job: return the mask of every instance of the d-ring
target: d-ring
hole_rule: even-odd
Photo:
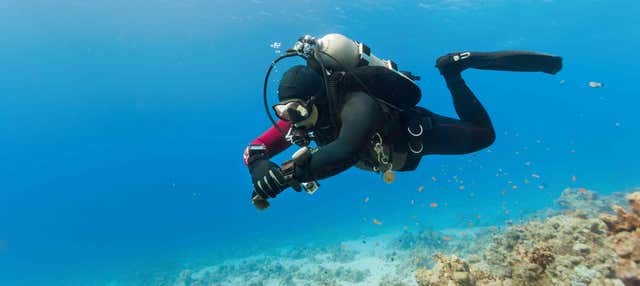
[[[416,154],[420,154],[423,150],[423,145],[421,142],[420,145],[419,150],[414,150],[411,143],[409,141],[408,146],[409,148],[412,153]]]
[[[412,132],[410,125],[409,127],[408,125],[407,129],[410,135],[414,136],[415,137],[421,136],[423,133],[423,128],[421,124],[419,124],[419,132],[417,133]]]

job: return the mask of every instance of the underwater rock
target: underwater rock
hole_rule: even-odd
[[[441,254],[436,254],[433,258],[436,262],[435,266],[430,270],[423,268],[417,270],[415,275],[418,285],[423,286],[446,286],[450,285],[469,286],[477,285],[471,273],[469,266],[466,262],[454,255],[450,256],[445,256]]]
[[[600,213],[606,212],[610,211],[610,206],[614,204],[622,204],[626,201],[623,193],[616,192],[606,196],[600,196],[597,192],[583,188],[565,188],[558,199],[553,203],[558,207],[559,211],[558,214],[564,214],[571,213],[580,217],[593,218],[597,218]]]
[[[635,192],[633,193],[626,196],[626,197],[630,205],[632,210],[636,215],[640,216],[640,192]]]

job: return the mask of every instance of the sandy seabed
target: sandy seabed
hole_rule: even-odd
[[[175,276],[155,281],[152,285],[165,286],[255,285],[421,285],[590,285],[640,285],[640,193],[638,189],[600,197],[595,191],[567,188],[558,198],[553,209],[545,210],[545,217],[499,228],[487,227],[396,233],[343,242],[334,246],[286,247],[269,256],[262,255],[233,259],[201,269],[185,269]]]

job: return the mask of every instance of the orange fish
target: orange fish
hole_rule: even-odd
[[[575,175],[574,176],[573,175],[571,179],[573,179],[571,180],[575,182],[577,179]]]
[[[447,241],[451,241],[449,240],[453,239],[449,236],[445,236],[444,235],[443,240]]]
[[[418,192],[422,192],[424,189],[424,187],[423,186],[419,186],[418,191]]]
[[[374,218],[373,221],[373,223],[377,225],[381,225],[383,223],[377,219]]]
[[[369,197],[366,197],[364,200],[365,203],[368,203],[369,199]]]
[[[430,203],[430,205],[429,206],[433,208],[438,207],[438,204],[436,203]]]
[[[586,189],[584,188],[580,188],[577,190],[581,193],[586,193]]]

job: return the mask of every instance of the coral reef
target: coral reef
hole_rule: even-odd
[[[442,286],[453,285],[468,286],[475,285],[475,280],[467,263],[461,259],[454,255],[450,256],[445,256],[441,254],[436,254],[433,259],[437,262],[431,270],[424,268],[417,269],[415,276],[419,286]]]
[[[459,285],[640,285],[640,205],[640,191],[625,196],[631,208],[631,213],[616,205],[611,206],[616,214],[601,214],[600,219],[592,218],[593,213],[587,212],[583,215],[557,215],[542,221],[532,221],[525,224],[509,227],[504,234],[495,235],[493,241],[487,248],[482,258],[474,257],[469,259],[473,263],[468,263],[455,256],[435,256],[436,264],[431,270],[422,267],[415,272],[417,283],[422,286]],[[618,200],[619,194],[598,202],[592,202],[574,194],[571,189],[566,189],[559,200],[564,208],[581,207],[588,203],[590,207],[598,206],[600,210],[603,204]]]
[[[609,242],[611,247],[617,255],[618,259],[615,268],[615,275],[619,278],[627,285],[640,285],[640,192],[634,192],[626,197],[631,207],[631,212],[627,212],[621,207],[613,204],[612,208],[617,215],[605,214],[601,214],[600,218],[607,226],[609,233]]]
[[[609,211],[611,205],[622,205],[625,201],[624,193],[616,192],[606,196],[600,196],[597,192],[583,188],[565,188],[559,198],[554,201],[554,203],[558,208],[559,214],[575,214],[579,216],[584,216],[590,218],[597,218],[600,213],[607,212]]]
[[[616,193],[609,196],[599,196],[596,192],[580,188],[564,190],[556,202],[558,209],[549,211],[544,219],[537,219],[504,228],[480,227],[434,231],[424,230],[417,232],[404,231],[397,235],[385,235],[335,244],[283,248],[268,255],[257,255],[243,259],[227,260],[217,265],[198,270],[184,270],[177,276],[172,276],[171,285],[165,280],[154,285],[188,286],[221,285],[330,285],[453,286],[569,285],[574,286],[607,286],[640,285],[640,191],[627,195]]]

